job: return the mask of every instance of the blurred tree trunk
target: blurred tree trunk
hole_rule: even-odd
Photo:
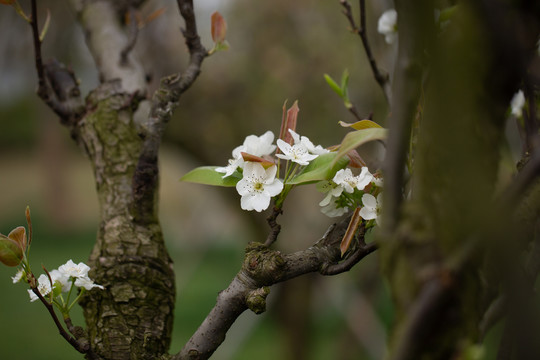
[[[422,5],[430,11],[420,12],[406,2],[397,1],[400,55],[396,66],[396,86],[402,77],[406,86],[417,85],[407,91],[394,86],[395,109],[412,102],[415,108],[407,113],[408,119],[421,118],[419,127],[412,136],[418,136],[418,145],[409,156],[415,160],[411,189],[405,190],[405,196],[412,199],[403,203],[386,229],[387,236],[381,249],[384,270],[390,282],[397,311],[397,323],[390,349],[389,360],[464,358],[468,348],[481,340],[479,323],[493,296],[489,287],[497,289],[502,280],[500,272],[494,278],[493,269],[486,269],[483,264],[505,258],[497,266],[506,265],[509,273],[520,266],[518,252],[523,245],[516,241],[517,230],[527,225],[513,222],[512,207],[503,205],[496,189],[506,113],[511,96],[518,89],[521,69],[527,67],[520,57],[519,28],[527,23],[524,19],[525,7],[518,10],[501,3],[474,2],[470,4],[461,3],[446,30],[417,47],[423,37],[405,32],[419,24],[424,24],[421,29],[431,37],[437,30],[427,25],[433,17],[433,5],[428,1]],[[395,111],[393,122],[399,122],[400,113]],[[485,284],[486,276],[495,282]],[[406,166],[403,158],[399,171]],[[396,194],[403,191],[400,184]],[[411,49],[408,55],[402,48]]]

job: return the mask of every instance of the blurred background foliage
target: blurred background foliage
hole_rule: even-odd
[[[350,33],[338,1],[288,0],[261,1],[233,0],[197,0],[195,6],[202,41],[210,49],[210,14],[218,9],[227,20],[230,50],[216,54],[205,61],[202,74],[192,88],[184,95],[167,132],[161,156],[162,170],[160,211],[164,231],[176,269],[177,302],[172,351],[178,351],[213,305],[218,292],[226,287],[239,268],[246,242],[262,239],[266,232],[265,215],[242,212],[235,189],[216,189],[178,182],[179,178],[193,167],[203,165],[224,165],[235,147],[249,134],[263,134],[267,129],[279,133],[283,102],[299,100],[300,112],[297,130],[317,144],[328,146],[339,143],[347,131],[337,121],[355,121],[323,80],[324,72],[338,80],[345,68],[351,73],[349,93],[360,113],[384,125],[388,110],[381,91],[374,81],[358,37]],[[51,270],[71,258],[76,262],[85,261],[92,247],[98,222],[98,212],[90,164],[72,143],[52,112],[41,103],[35,94],[36,79],[29,26],[9,7],[1,6],[0,16],[0,232],[7,233],[15,226],[24,224],[24,208],[31,205],[35,232],[31,259],[35,270],[42,264]],[[348,273],[331,278],[308,276],[272,288],[267,312],[259,316],[246,312],[235,324],[214,359],[381,359],[384,352],[387,331],[392,321],[392,306],[386,289],[378,273],[377,255],[372,255]],[[10,283],[15,270],[0,266],[0,359],[71,359],[80,357],[62,339],[40,304],[30,303],[23,285]],[[160,77],[183,69],[187,62],[187,50],[179,30],[182,25],[175,2],[171,0],[146,1],[141,13],[143,17],[163,7],[165,12],[141,30],[135,51],[142,58],[150,83],[149,95],[157,87]],[[54,57],[73,68],[85,94],[97,85],[99,80],[81,30],[67,1],[41,0],[39,6],[43,20],[46,8],[51,10],[52,21],[43,48],[45,59]],[[319,212],[318,203],[323,197],[312,188],[307,187],[294,190],[285,205],[280,247],[285,252],[307,247],[321,236],[332,221]],[[381,13],[392,6],[390,1],[368,2],[368,35],[380,67],[390,71],[396,46],[388,46],[376,31],[376,22]],[[376,171],[378,157],[370,157],[371,170]],[[74,316],[76,323],[81,323],[82,317],[77,309]]]

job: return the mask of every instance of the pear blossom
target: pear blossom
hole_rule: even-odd
[[[282,159],[286,160],[290,160],[299,164],[300,165],[308,165],[310,161],[318,157],[318,155],[314,155],[309,153],[308,149],[302,144],[291,145],[280,139],[278,139],[277,144],[279,148],[283,154],[276,154],[276,156]]]
[[[397,39],[397,11],[394,9],[389,9],[382,14],[378,21],[378,32],[385,36],[385,41],[389,44],[393,44]]]
[[[266,169],[259,163],[255,162],[246,162],[244,166],[243,177],[236,185],[236,189],[241,196],[241,208],[245,210],[255,210],[259,212],[268,208],[271,197],[278,195],[282,190],[284,185],[280,180],[275,178],[277,170],[277,166],[273,165]]]
[[[511,101],[511,114],[515,116],[516,117],[521,117],[522,115],[522,111],[525,104],[525,99],[524,94],[522,90],[520,90],[516,93],[515,93]]]
[[[333,180],[335,183],[343,187],[346,192],[351,193],[353,192],[355,188],[359,190],[363,190],[373,179],[373,175],[369,171],[367,167],[362,167],[361,173],[357,176],[353,176],[351,169],[348,168],[339,170],[334,177]]]
[[[47,295],[51,292],[52,288],[51,287],[51,283],[48,276],[44,274],[41,274],[38,279],[38,282],[37,289],[42,296],[46,296]],[[37,295],[30,289],[28,289],[28,291],[30,298],[31,302],[32,302],[39,299]],[[52,276],[52,274],[51,274],[51,278],[54,282],[55,280]]]
[[[318,204],[321,206],[326,206],[330,203],[332,199],[340,196],[344,190],[343,186],[337,184],[333,181],[325,181],[323,182],[319,182],[316,187],[318,191],[322,192],[327,194],[325,198]]]
[[[75,264],[71,259],[58,268],[49,272],[50,279],[46,274],[42,274],[38,279],[38,284],[37,288],[41,295],[44,296],[48,295],[51,291],[54,291],[54,296],[58,295],[62,292],[69,292],[73,285],[90,290],[95,287],[102,289],[104,289],[104,287],[100,285],[94,284],[92,280],[88,277],[88,273],[91,268],[82,262]],[[32,302],[38,299],[37,295],[30,289],[28,291]],[[51,290],[51,279],[54,287]]]
[[[91,290],[92,288],[96,287],[100,289],[104,289],[105,288],[101,285],[95,284],[89,277],[85,276],[86,277],[80,277],[75,280],[75,286],[82,287],[86,289],[87,290]]]
[[[291,129],[288,129],[294,141],[293,145],[289,144],[281,139],[277,139],[277,145],[283,154],[276,154],[277,157],[286,160],[290,160],[299,164],[300,165],[308,165],[310,161],[329,151],[325,149],[320,145],[316,146],[305,136],[301,136]]]
[[[225,167],[219,167],[215,169],[215,171],[220,173],[224,173],[226,174],[221,177],[223,178],[227,177],[231,175],[235,172],[238,167],[243,167],[244,160],[241,154],[243,152],[245,152],[245,146],[242,145],[237,147],[232,151],[233,158],[228,160],[228,165]]]
[[[78,278],[87,276],[88,272],[91,268],[85,264],[81,262],[79,264],[75,264],[71,259],[66,262],[66,264],[62,265],[58,268],[58,271],[62,274],[66,275],[69,279],[69,277]]]
[[[372,181],[375,186],[379,187],[383,187],[384,183],[384,179],[382,177],[378,177],[374,176]]]
[[[302,136],[300,141],[307,149],[311,154],[318,155],[320,155],[331,152],[329,150],[324,148],[320,145],[315,146],[307,137],[303,136]]]
[[[382,205],[382,192],[376,198],[370,194],[364,194],[362,197],[362,202],[364,206],[360,209],[359,215],[365,220],[369,220],[376,219],[378,225],[379,223],[379,216],[380,209]]]
[[[262,135],[258,137],[254,135],[248,135],[244,141],[243,146],[245,146],[245,150],[243,152],[253,155],[261,157],[265,155],[269,155],[273,153],[276,149],[276,145],[273,145],[274,135],[272,131],[267,131]]]
[[[233,174],[238,167],[243,168],[244,162],[243,158],[241,154],[243,152],[260,157],[262,156],[269,155],[275,151],[277,145],[273,145],[274,135],[272,131],[268,131],[261,136],[251,135],[247,136],[244,141],[243,144],[235,148],[232,153],[233,158],[228,160],[228,165],[225,167],[219,167],[214,170],[217,172],[224,173],[223,178],[227,177]]]
[[[25,274],[24,270],[21,267],[17,272],[12,278],[12,280],[14,284],[20,282]]]
[[[334,201],[325,206],[321,207],[321,212],[329,217],[338,217],[343,215],[349,211],[348,207],[338,207],[336,203],[336,201],[340,198],[334,198]]]

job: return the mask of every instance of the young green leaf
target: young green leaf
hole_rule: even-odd
[[[328,74],[324,74],[324,77],[326,81],[328,84],[336,94],[342,98],[344,97],[344,95],[341,88]]]
[[[234,173],[230,176],[223,178],[223,174],[215,171],[218,166],[202,166],[204,167],[199,167],[191,171],[182,177],[180,181],[202,184],[208,185],[228,187],[234,187],[238,181],[242,178],[241,174],[237,172]]]
[[[344,157],[336,161],[337,152],[332,152],[321,155],[309,163],[309,165],[305,167],[301,173],[291,179],[287,184],[299,184],[309,182],[331,179],[337,171],[347,166],[349,159]]]
[[[342,142],[339,150],[332,164],[336,163],[350,151],[365,143],[376,140],[382,140],[386,138],[387,134],[387,129],[381,128],[369,128],[367,129],[354,131],[347,134],[344,138]]]

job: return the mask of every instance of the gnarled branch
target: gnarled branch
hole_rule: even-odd
[[[290,254],[283,254],[278,251],[272,250],[260,243],[250,243],[247,248],[243,266],[227,288],[219,294],[215,306],[191,338],[179,353],[173,356],[172,360],[197,359],[208,359],[221,344],[224,340],[227,332],[234,322],[247,308],[258,314],[265,311],[266,297],[269,292],[269,286],[312,272],[318,272],[324,275],[334,275],[348,270],[353,266],[345,266],[338,271],[338,267],[334,267],[341,259],[340,243],[346,231],[350,219],[346,218],[339,223],[331,226],[325,235],[316,243],[307,249]],[[365,245],[362,238],[360,242],[360,249],[354,255],[355,263],[375,250],[376,246],[372,244]]]

